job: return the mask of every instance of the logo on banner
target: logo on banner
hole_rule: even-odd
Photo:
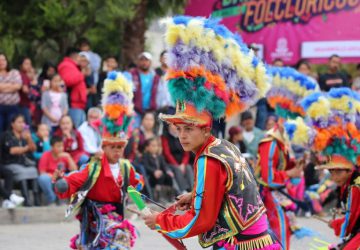
[[[312,17],[320,15],[323,15],[323,20],[326,21],[326,13],[333,13],[345,10],[351,10],[360,5],[360,0],[323,0],[319,1],[315,0],[219,0],[214,3],[213,8],[212,17],[220,17],[241,16],[240,25],[241,29],[248,32],[256,32],[267,26],[275,23],[288,22],[305,24],[309,22]]]
[[[272,60],[279,58],[283,59],[285,61],[289,61],[291,60],[293,56],[293,52],[290,51],[288,47],[288,42],[286,38],[284,37],[282,37],[277,40],[276,47],[275,51],[271,53],[271,56]]]

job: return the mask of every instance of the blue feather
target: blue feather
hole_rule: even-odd
[[[301,105],[304,110],[307,111],[310,106],[314,103],[317,102],[320,97],[324,96],[324,94],[320,92],[317,92],[313,93],[306,97],[301,101]]]
[[[116,80],[117,76],[117,72],[116,71],[112,71],[107,74],[107,79],[112,80]]]
[[[295,130],[296,132],[297,126],[295,124],[286,122],[284,125],[286,132],[288,135],[290,140],[292,140],[294,136]]]

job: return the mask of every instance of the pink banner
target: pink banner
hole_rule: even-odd
[[[301,58],[306,58],[315,63],[322,63],[327,61],[327,57],[333,54],[338,54],[343,58],[343,62],[360,62],[360,0],[189,0],[185,11],[185,15],[198,16],[210,16],[222,18],[222,23],[227,26],[230,30],[239,32],[246,43],[254,43],[259,44],[266,62],[270,63],[277,58],[281,58],[288,65],[294,64]]]

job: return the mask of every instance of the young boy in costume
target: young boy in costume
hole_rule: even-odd
[[[303,100],[302,105],[307,115],[305,120],[301,119],[286,122],[286,131],[293,143],[306,147],[327,157],[327,162],[323,165],[316,167],[319,169],[327,169],[330,171],[332,180],[337,184],[339,189],[338,206],[343,216],[330,221],[329,226],[334,229],[335,234],[341,237],[342,242],[336,246],[330,247],[330,249],[340,249],[347,250],[358,249],[360,245],[360,177],[358,168],[360,161],[360,130],[359,124],[360,98],[358,94],[347,88],[340,88],[336,89],[331,89],[329,93],[314,93]]]
[[[127,185],[131,185],[141,187],[142,183],[141,178],[135,171],[129,161],[122,159],[124,148],[127,142],[126,134],[133,112],[132,100],[133,94],[132,84],[120,73],[114,72],[110,72],[104,84],[102,105],[103,103],[104,117],[97,124],[102,134],[102,145],[103,155],[101,159],[93,157],[89,164],[83,169],[57,180],[55,187],[59,198],[67,198],[71,197],[70,205],[67,211],[67,217],[71,214],[76,214],[81,224],[81,233],[72,239],[71,248],[76,249],[130,249],[133,245],[136,237],[134,228],[129,221],[124,220],[124,206]],[[57,176],[61,175],[58,171]]]
[[[180,239],[198,235],[200,245],[205,248],[211,246],[215,249],[281,249],[279,245],[269,232],[266,211],[257,189],[257,185],[251,170],[241,153],[236,146],[225,140],[218,139],[210,134],[213,119],[217,119],[225,115],[229,117],[242,111],[255,102],[258,97],[265,91],[265,67],[241,41],[239,38],[213,20],[180,16],[168,20],[167,25],[166,41],[168,45],[168,74],[170,94],[176,103],[176,113],[172,115],[160,114],[160,119],[177,127],[180,142],[185,151],[195,152],[194,171],[195,179],[192,193],[180,196],[177,203],[177,208],[186,212],[180,216],[165,212],[161,213],[154,212],[150,215],[144,216],[146,225],[172,238]]]

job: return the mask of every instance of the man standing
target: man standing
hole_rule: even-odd
[[[148,52],[142,52],[138,57],[137,67],[130,71],[134,85],[135,89],[134,96],[134,100],[135,110],[138,115],[143,115],[146,110],[150,110],[155,111],[157,107],[156,104],[156,96],[160,79],[160,75],[156,74],[151,68],[152,60],[152,55]]]
[[[321,74],[319,78],[319,85],[321,90],[324,91],[329,91],[331,88],[344,87],[348,86],[348,79],[346,75],[340,71],[341,63],[341,58],[337,55],[332,55],[329,59],[328,66],[328,70],[325,74]]]
[[[250,111],[245,111],[241,116],[241,126],[242,126],[244,130],[243,131],[244,142],[248,152],[249,153],[254,157],[258,156],[257,155],[258,150],[258,146],[260,142],[264,136],[264,132],[255,126],[255,122],[252,115]]]
[[[240,97],[240,89],[251,87],[256,88],[261,94],[263,85],[255,80],[262,77],[261,73],[250,75],[247,82],[240,78],[234,79],[233,76],[240,76],[242,72],[255,72],[251,63],[236,67],[233,60],[224,66],[221,60],[215,58],[213,48],[217,48],[216,53],[224,58],[243,58],[250,61],[254,58],[253,54],[241,50],[236,37],[224,27],[204,18],[195,18],[179,16],[171,19],[167,25],[168,30],[166,35],[169,48],[168,52],[174,60],[168,65],[169,88],[173,99],[177,102],[175,115],[160,115],[160,119],[176,126],[183,149],[195,153],[194,170],[194,188],[192,192],[181,196],[176,204],[178,209],[186,212],[180,216],[167,212],[159,213],[155,212],[144,217],[146,225],[172,238],[185,238],[198,235],[200,245],[205,248],[211,246],[215,249],[280,249],[280,247],[268,232],[268,224],[263,203],[257,190],[257,185],[250,168],[236,146],[224,140],[217,139],[210,133],[213,120],[226,115],[234,115],[248,107],[256,97],[245,94]],[[231,76],[222,72],[232,72],[236,74]],[[258,61],[257,67],[264,67],[262,63]],[[192,50],[191,56],[184,52]],[[207,37],[211,43],[204,42]],[[194,56],[204,52],[201,57]],[[220,46],[226,43],[230,46]],[[217,71],[221,67],[228,67]]]
[[[69,48],[64,58],[58,66],[58,72],[61,77],[64,81],[66,85],[68,95],[70,98],[70,107],[69,114],[73,121],[76,128],[78,128],[85,120],[85,110],[87,102],[87,90],[86,88],[85,77],[78,67],[79,61],[79,51],[74,48]]]

